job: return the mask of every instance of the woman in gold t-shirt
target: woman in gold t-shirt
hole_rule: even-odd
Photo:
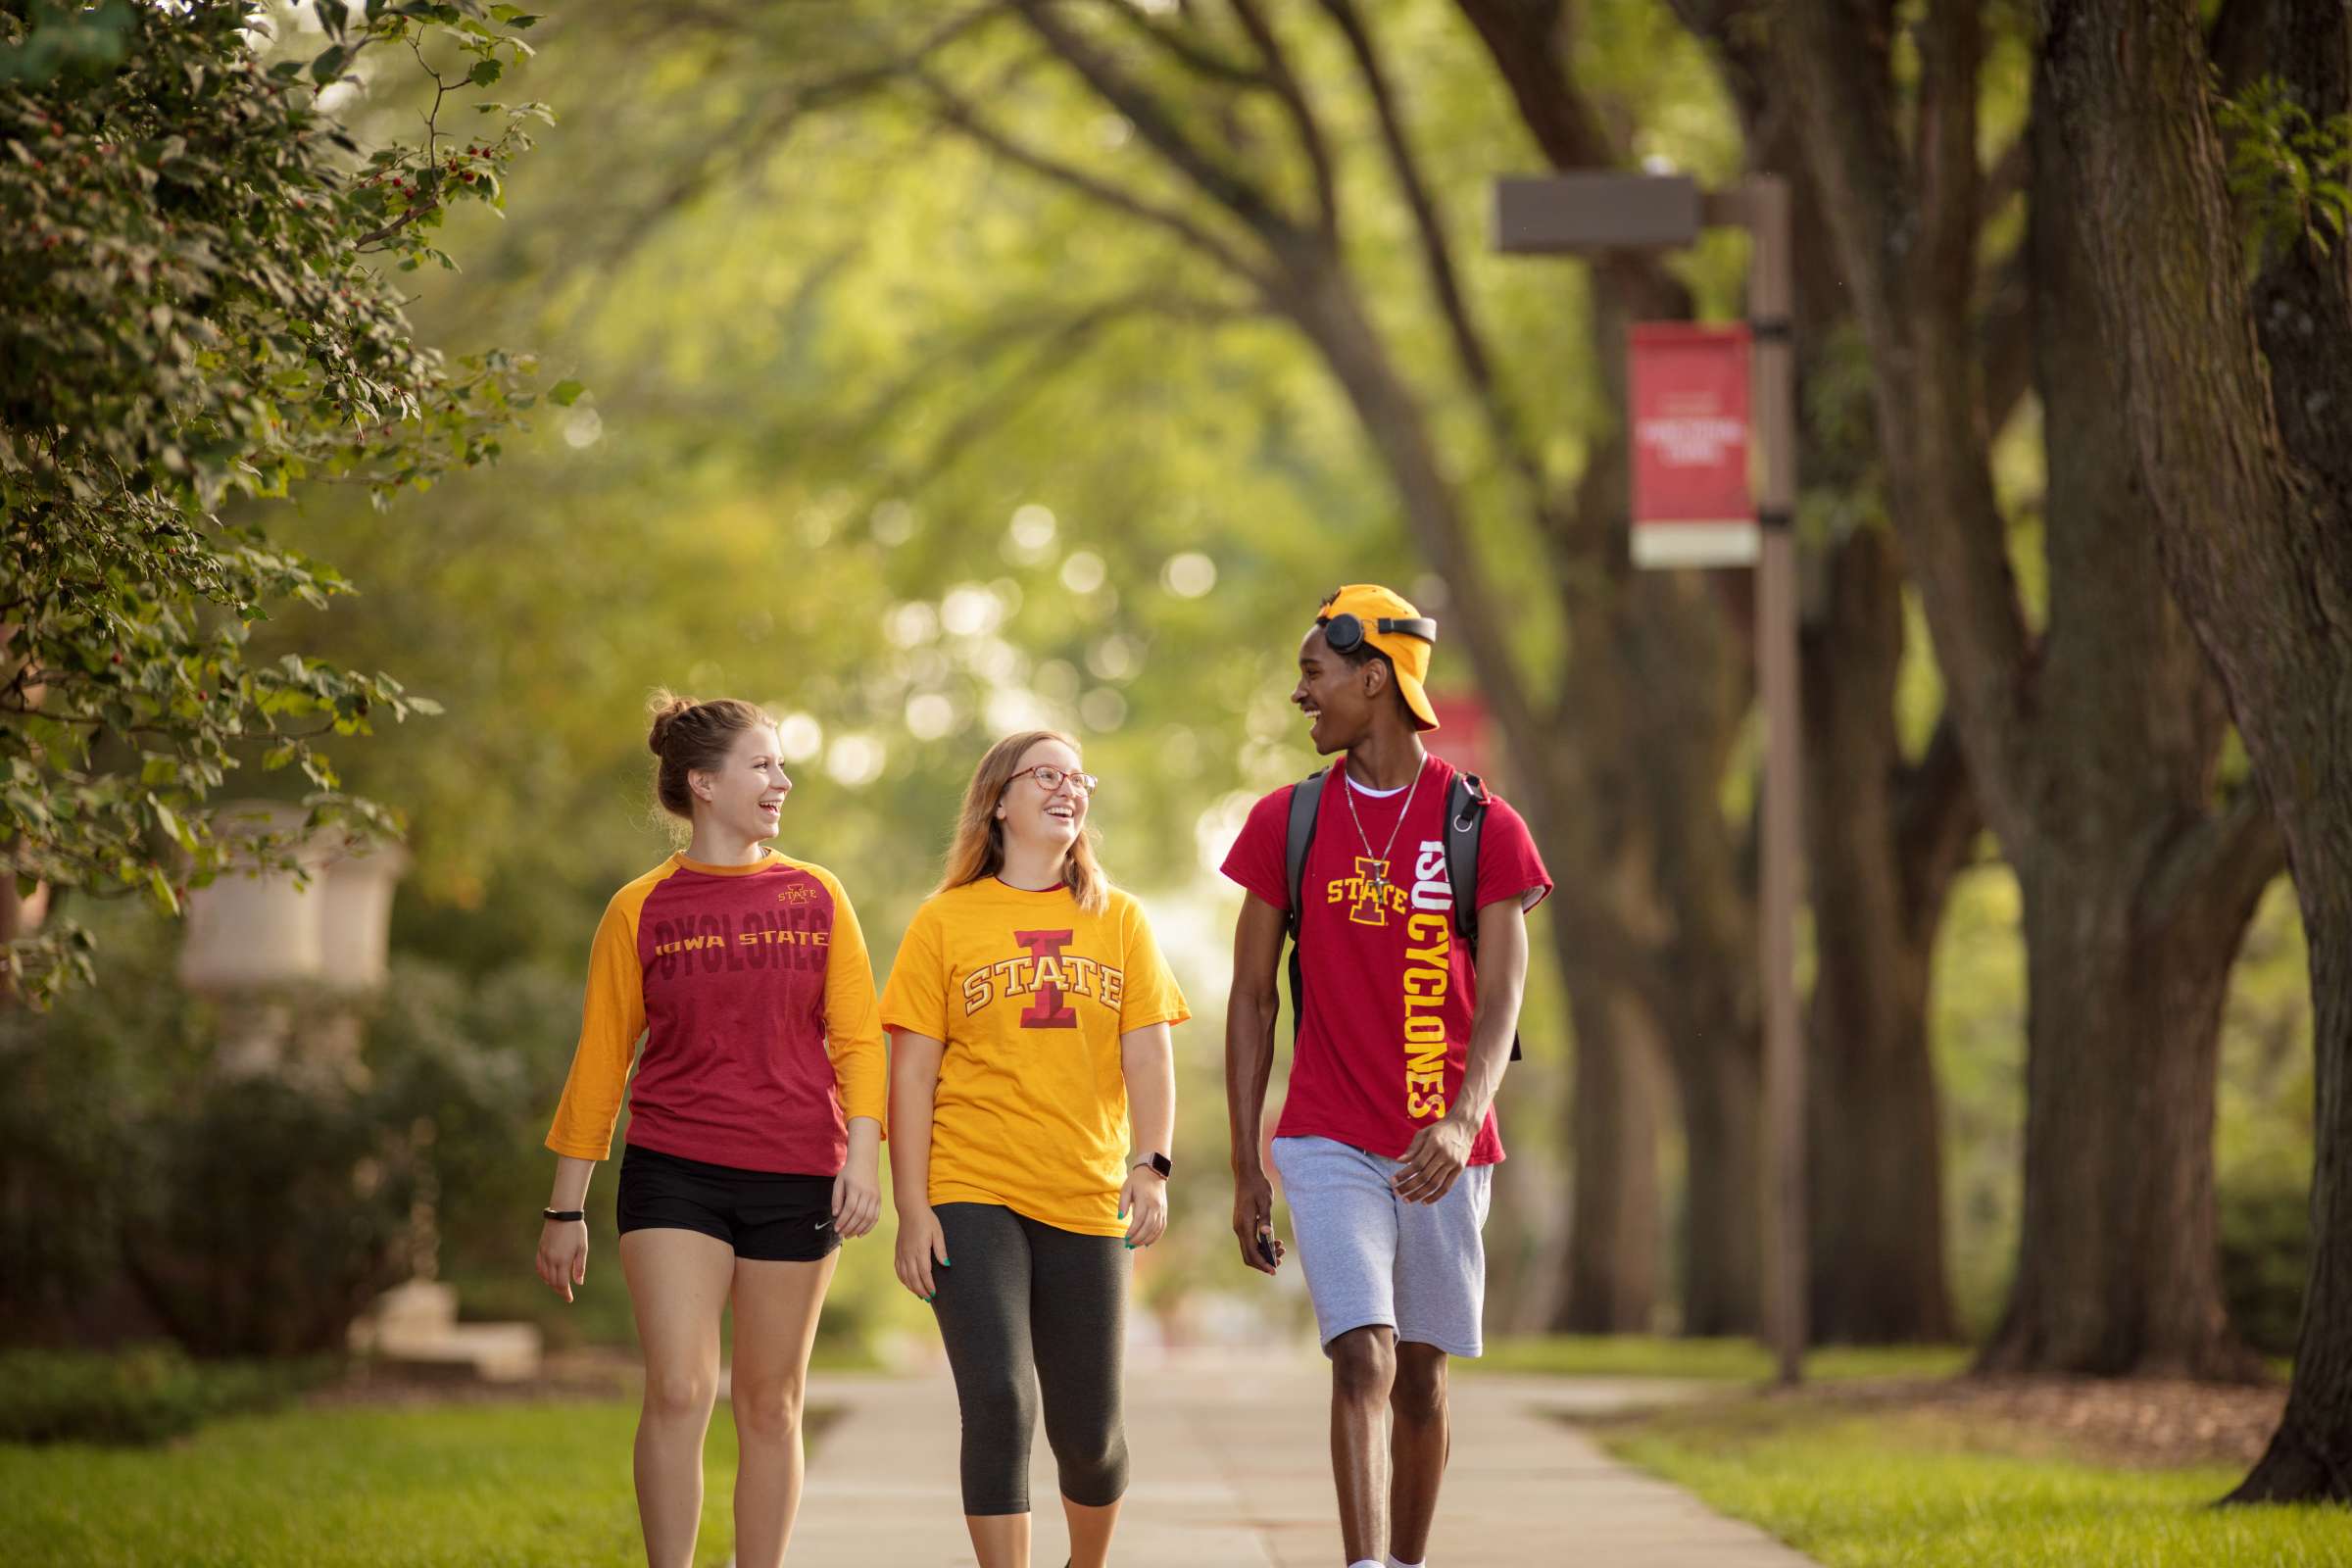
[[[956,1380],[962,1418],[961,1480],[965,1518],[981,1568],[1026,1568],[1030,1545],[1029,1450],[1041,1396],[1077,1568],[1104,1563],[1128,1471],[1119,1396],[1129,1253],[1164,1231],[1175,1099],[1170,1026],[1190,1016],[1136,901],[1105,882],[1085,818],[1095,784],[1068,736],[1031,731],[997,743],[971,780],[940,890],[922,905],[903,941],[882,1001],[882,1021],[891,1034],[891,1149],[899,1229],[896,1269],[903,1284],[934,1305]]]

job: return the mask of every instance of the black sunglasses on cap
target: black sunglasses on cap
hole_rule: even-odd
[[[1318,624],[1324,628],[1328,645],[1336,654],[1348,655],[1362,646],[1366,638],[1364,622],[1350,612],[1318,618]],[[1437,622],[1427,617],[1384,617],[1372,623],[1376,633],[1409,636],[1433,645],[1437,639]]]

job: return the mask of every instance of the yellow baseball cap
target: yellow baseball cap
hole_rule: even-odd
[[[1424,685],[1437,633],[1436,621],[1421,616],[1411,603],[1385,587],[1372,584],[1345,585],[1323,602],[1316,622],[1325,628],[1327,641],[1334,651],[1345,655],[1365,642],[1387,656],[1394,668],[1397,686],[1420,730],[1434,730],[1440,726]]]

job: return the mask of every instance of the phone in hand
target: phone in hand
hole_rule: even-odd
[[[1278,1266],[1279,1259],[1275,1241],[1269,1228],[1260,1227],[1255,1238],[1255,1243],[1257,1253],[1269,1268]]]

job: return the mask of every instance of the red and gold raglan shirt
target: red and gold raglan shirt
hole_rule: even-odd
[[[1322,1136],[1391,1159],[1403,1156],[1416,1131],[1445,1115],[1463,1079],[1476,1002],[1476,969],[1453,925],[1453,898],[1444,852],[1445,809],[1455,768],[1432,755],[1413,787],[1375,794],[1348,781],[1344,764],[1335,764],[1322,791],[1301,883],[1299,938],[1304,1003],[1277,1137]],[[1475,907],[1511,898],[1532,909],[1553,887],[1522,818],[1496,796],[1483,818]],[[1287,834],[1293,785],[1257,801],[1222,867],[1223,874],[1271,906],[1288,913]],[[1492,1108],[1474,1140],[1469,1163],[1489,1165],[1504,1157]]]
[[[752,865],[720,867],[674,855],[613,896],[594,936],[580,1041],[546,1146],[562,1155],[607,1158],[625,1087],[631,1103],[628,1144],[662,1153],[753,1171],[835,1176],[846,1162],[848,1117],[884,1118],[888,1074],[868,954],[852,904],[831,872],[771,851]]]

